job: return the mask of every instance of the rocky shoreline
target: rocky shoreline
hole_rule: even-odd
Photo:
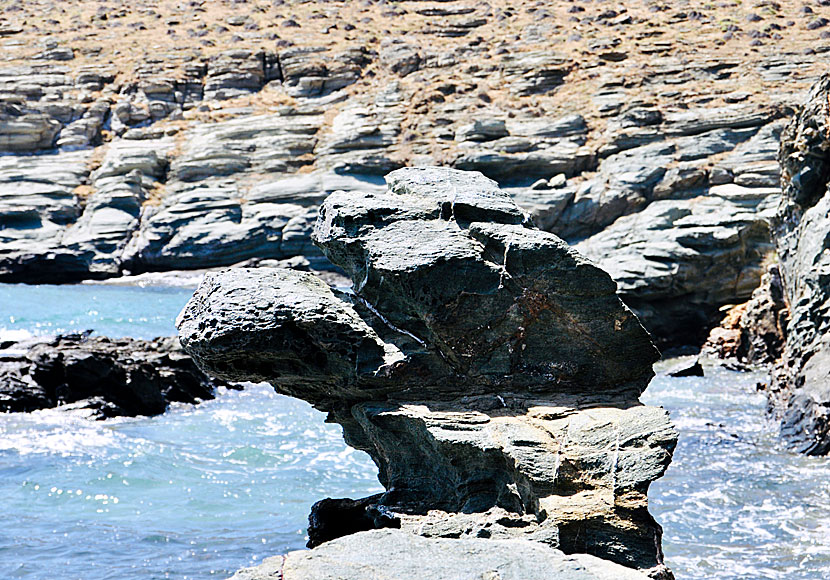
[[[642,406],[637,399],[650,380],[659,353],[633,313],[622,304],[610,277],[553,235],[534,228],[510,197],[482,174],[440,168],[401,169],[387,175],[388,189],[384,194],[337,192],[324,201],[312,237],[327,257],[347,272],[353,283],[353,294],[334,290],[310,274],[284,269],[239,269],[208,275],[177,321],[183,346],[205,370],[228,381],[268,381],[280,392],[309,401],[340,426],[349,445],[368,452],[378,466],[386,493],[361,500],[325,500],[315,505],[310,520],[310,547],[359,531],[386,527],[429,538],[512,538],[572,553],[592,554],[647,573],[654,578],[670,578],[660,547],[661,529],[647,511],[647,486],[667,468],[678,436],[663,409]],[[360,541],[392,541],[400,535],[363,535]]]
[[[698,347],[740,369],[759,364],[772,370],[765,391],[783,439],[796,451],[817,456],[830,452],[827,244],[830,164],[830,79],[813,84],[830,62],[830,31],[817,2],[710,3],[693,8],[656,2],[611,7],[601,2],[526,3],[229,1],[117,6],[73,1],[50,7],[0,0],[0,284],[146,280],[178,270],[183,285],[208,272],[179,322],[185,352],[175,340],[135,341],[78,335],[0,344],[0,412],[59,407],[97,417],[162,413],[172,401],[194,402],[210,398],[217,383],[195,365],[229,381],[270,381],[279,392],[309,401],[342,427],[347,443],[372,455],[387,492],[376,497],[324,499],[313,507],[309,531],[311,553],[289,553],[237,578],[322,578],[335,573],[357,578],[370,565],[404,579],[429,573],[433,566],[475,557],[482,576],[532,578],[535,571],[499,564],[521,554],[574,578],[672,576],[662,561],[659,526],[648,512],[647,490],[670,463],[677,436],[664,411],[639,404],[659,348]],[[381,557],[420,552],[417,570]],[[678,370],[678,376],[704,372],[699,364]]]

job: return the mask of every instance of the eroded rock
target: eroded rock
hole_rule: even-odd
[[[313,545],[330,538],[332,528],[361,529],[379,522],[426,536],[454,538],[520,538],[574,553],[590,553],[660,577],[668,577],[660,549],[660,528],[647,511],[647,489],[669,464],[677,437],[664,410],[640,405],[637,399],[653,375],[652,364],[660,356],[637,319],[619,300],[612,279],[554,235],[535,229],[508,195],[481,174],[431,167],[398,170],[388,175],[385,193],[334,192],[323,203],[312,237],[331,261],[345,270],[354,283],[351,291],[334,290],[310,274],[278,269],[235,270],[209,275],[177,320],[183,346],[209,372],[229,380],[267,380],[280,392],[309,401],[342,426],[347,443],[372,455],[387,493],[365,500],[337,500],[315,509],[310,540]],[[356,518],[352,528],[343,518]]]
[[[824,76],[811,90],[804,108],[783,131],[779,156],[782,172],[783,195],[774,221],[772,230],[780,261],[780,267],[791,314],[781,368],[776,375],[771,395],[776,411],[782,418],[782,434],[796,449],[809,454],[826,454],[830,449],[830,394],[827,387],[830,376],[830,355],[828,306],[830,259],[826,250],[830,229],[830,197],[827,187],[830,170],[830,115],[826,109],[830,94],[830,77]]]
[[[258,567],[242,570],[233,576],[233,580],[264,580],[274,578],[286,580],[363,580],[379,578],[394,578],[398,580],[419,580],[423,578],[448,578],[447,574],[451,569],[453,580],[473,580],[490,579],[511,580],[541,580],[551,578],[562,580],[602,580],[610,578],[621,580],[646,580],[646,575],[613,563],[583,554],[569,556],[559,551],[539,544],[515,540],[497,540],[475,539],[454,540],[421,537],[396,530],[376,530],[344,537],[328,543],[312,551],[299,551],[267,559]]]

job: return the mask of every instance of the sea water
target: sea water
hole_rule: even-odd
[[[310,504],[324,497],[362,497],[382,491],[374,464],[366,454],[345,446],[339,426],[324,423],[325,416],[304,402],[279,395],[266,385],[251,385],[242,391],[221,391],[216,399],[197,405],[176,405],[164,415],[150,418],[121,418],[95,423],[52,410],[0,416],[0,496],[3,513],[0,528],[0,579],[19,578],[54,580],[226,578],[241,567],[253,565],[266,556],[303,548]],[[175,334],[173,321],[193,291],[181,288],[90,285],[62,286],[0,285],[0,335],[44,334],[92,329],[111,336],[149,337]]]
[[[649,494],[650,510],[664,529],[663,544],[666,560],[679,579],[830,579],[830,459],[795,454],[784,448],[777,436],[777,426],[765,417],[766,397],[755,386],[768,378],[763,373],[740,373],[708,366],[705,377],[671,378],[664,375],[655,378],[641,399],[645,404],[660,405],[669,410],[680,435],[673,461],[664,477],[652,484]]]
[[[367,455],[345,446],[338,426],[325,424],[323,415],[302,402],[275,394],[269,387],[258,385],[239,391],[222,391],[216,399],[197,406],[177,405],[162,416],[90,422],[55,411],[0,415],[0,496],[4,513],[0,530],[0,578],[62,579],[175,579],[223,578],[270,555],[303,548],[307,515],[313,502],[324,497],[360,497],[380,491],[376,469]],[[666,476],[651,486],[650,509],[665,530],[663,542],[667,563],[679,579],[742,578],[830,578],[830,460],[789,454],[779,443],[764,416],[765,398],[754,389],[764,375],[706,368],[707,377],[671,378],[659,374],[642,398],[646,403],[667,407],[680,433],[680,442]],[[0,333],[47,333],[94,329],[103,335],[144,337],[174,333],[173,320],[192,292],[181,288],[84,285],[72,286],[34,286],[0,285]]]

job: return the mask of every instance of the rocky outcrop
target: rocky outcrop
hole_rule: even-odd
[[[267,580],[277,578],[285,580],[364,580],[379,578],[393,578],[397,580],[419,580],[426,577],[438,579],[449,578],[448,570],[454,580],[545,580],[553,577],[559,580],[647,580],[647,575],[616,564],[584,554],[566,555],[560,551],[538,544],[516,540],[426,538],[395,530],[368,531],[334,540],[312,551],[299,551],[266,559],[260,566],[239,571],[230,580]]]
[[[734,358],[741,362],[756,365],[769,365],[777,362],[781,358],[784,346],[789,318],[789,310],[784,294],[784,290],[779,268],[777,264],[769,265],[767,273],[762,277],[761,284],[753,293],[749,301],[729,309],[719,326],[712,329],[702,349],[706,354],[723,359]]]
[[[171,402],[193,403],[213,398],[215,387],[226,384],[210,378],[199,369],[174,338],[155,339],[151,341],[90,337],[86,333],[48,338],[38,338],[17,342],[0,342],[0,412],[26,412],[59,406],[63,409],[82,410],[91,418],[101,419],[118,416],[153,415],[164,412]]]
[[[577,244],[577,248],[609,272],[618,283],[623,300],[638,313],[646,327],[663,342],[670,344],[685,340],[687,344],[701,344],[708,329],[717,323],[719,306],[746,301],[758,285],[763,271],[762,261],[773,251],[767,220],[772,216],[778,196],[776,189],[746,188],[732,184],[711,187],[704,195],[687,200],[668,200],[654,201],[641,211],[619,219],[603,231]]]
[[[29,152],[51,148],[60,129],[60,124],[43,113],[26,113],[14,106],[8,105],[0,107],[0,152]]]
[[[636,317],[618,300],[614,280],[555,236],[534,228],[509,196],[483,175],[440,168],[400,169],[387,176],[388,190],[382,193],[335,192],[324,201],[312,236],[327,257],[353,279],[352,291],[334,290],[310,274],[278,269],[234,270],[208,276],[177,321],[183,346],[206,371],[228,380],[270,381],[279,392],[307,400],[342,426],[347,443],[372,455],[387,493],[364,500],[328,500],[314,506],[310,545],[361,529],[396,527],[428,538],[521,538],[573,553],[587,553],[667,578],[660,548],[660,528],[647,511],[647,489],[669,464],[677,437],[664,410],[640,405],[637,399],[653,375],[652,364],[660,356]]]
[[[773,233],[780,260],[780,267],[791,317],[788,327],[781,368],[774,379],[771,397],[776,412],[781,418],[781,433],[797,449],[808,454],[826,454],[830,449],[830,395],[827,390],[830,373],[830,358],[828,300],[830,289],[827,274],[830,269],[830,257],[826,250],[830,232],[830,194],[827,187],[830,174],[830,115],[827,108],[830,97],[830,77],[824,76],[812,89],[804,107],[787,127],[782,136],[779,158],[782,170],[783,196],[773,224]]]

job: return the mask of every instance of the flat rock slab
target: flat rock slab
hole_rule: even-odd
[[[421,537],[397,530],[372,530],[334,540],[310,551],[297,551],[265,560],[261,566],[239,571],[232,580],[499,580],[647,580],[647,575],[586,554],[567,555],[562,552],[537,543],[523,540],[447,539]]]

